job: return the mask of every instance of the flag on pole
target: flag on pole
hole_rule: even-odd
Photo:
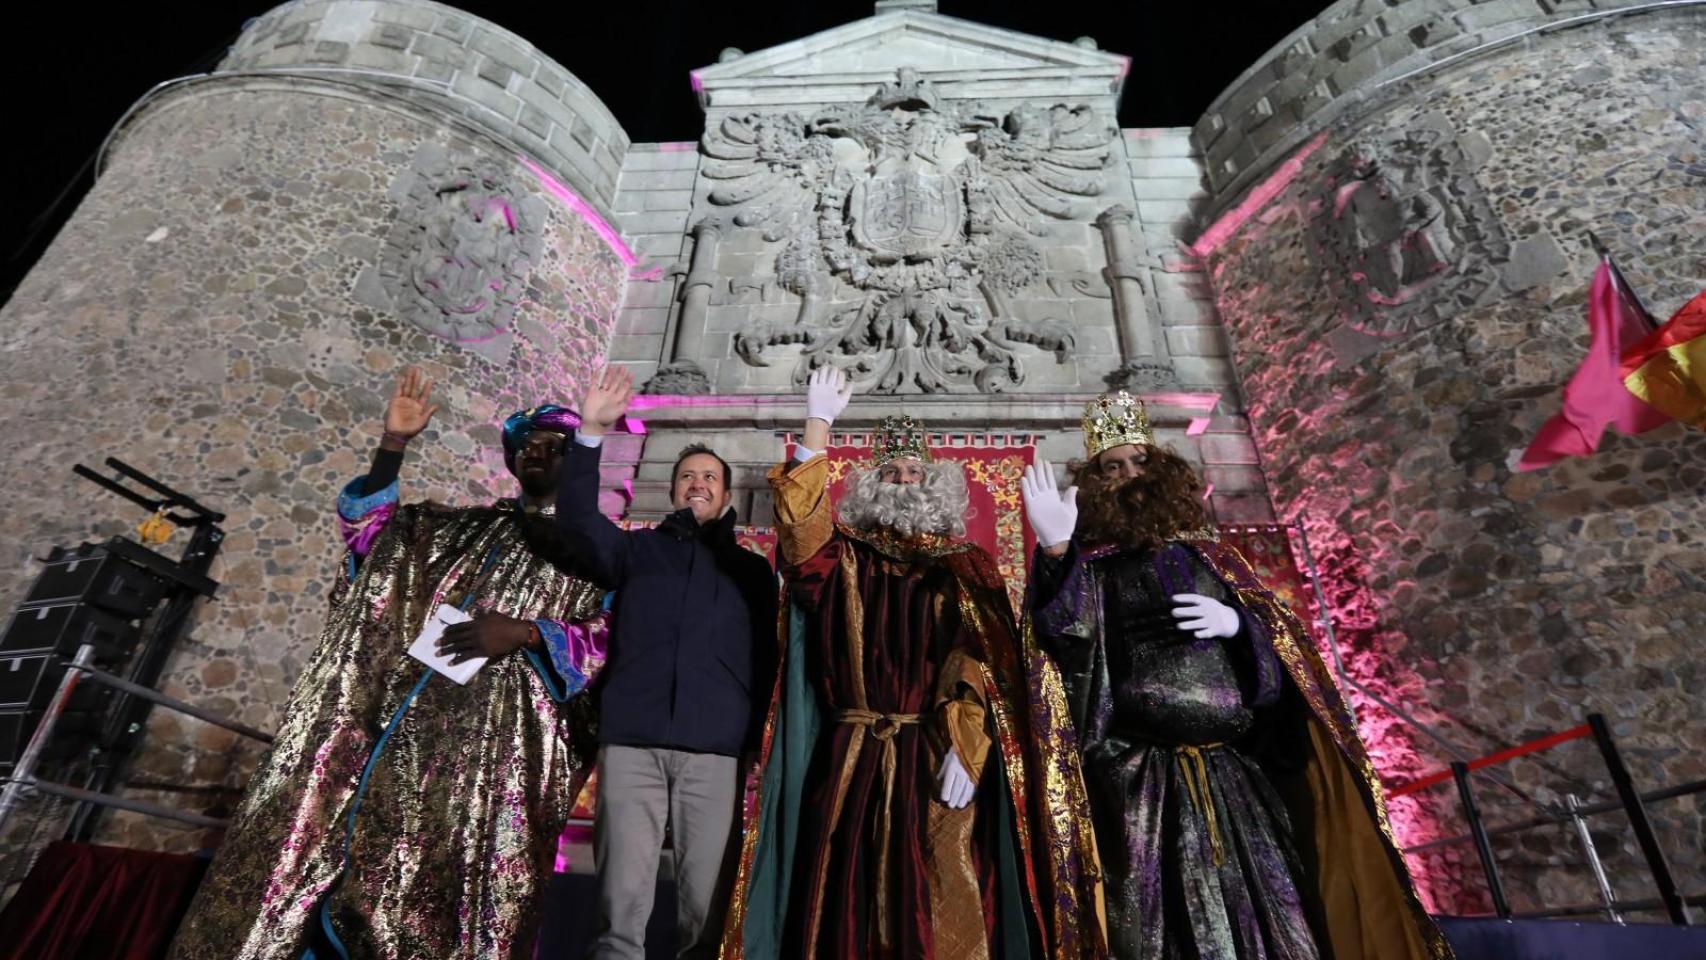
[[[1706,429],[1706,291],[1687,302],[1666,324],[1631,347],[1623,355],[1619,370],[1625,386],[1633,395],[1672,418]]]
[[[1568,456],[1590,456],[1597,448],[1605,427],[1610,426],[1627,435],[1639,434],[1667,423],[1670,417],[1627,388],[1621,364],[1624,347],[1640,343],[1656,325],[1621,276],[1608,253],[1603,252],[1590,289],[1588,319],[1592,339],[1587,356],[1564,389],[1563,409],[1543,425],[1518,462],[1518,471],[1538,470]]]

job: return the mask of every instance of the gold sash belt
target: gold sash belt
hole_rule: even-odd
[[[1192,803],[1204,817],[1209,835],[1214,865],[1218,867],[1224,864],[1224,850],[1213,796],[1211,792],[1207,761],[1203,753],[1220,748],[1222,743],[1199,745],[1178,745],[1175,750],[1183,771],[1188,794]]]
[[[858,709],[844,709],[835,714],[836,722],[855,725],[857,729],[848,750],[847,767],[849,772],[859,753],[864,738],[867,734],[882,744],[881,760],[883,783],[883,793],[877,842],[879,849],[877,869],[877,920],[880,944],[885,948],[892,946],[892,932],[888,910],[889,901],[891,816],[892,800],[897,769],[897,756],[894,738],[903,726],[920,724],[926,716],[921,714],[887,714]]]

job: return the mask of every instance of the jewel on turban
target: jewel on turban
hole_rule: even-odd
[[[545,404],[517,412],[505,420],[502,429],[502,439],[506,466],[513,468],[513,460],[530,435],[537,430],[545,430],[563,434],[566,438],[580,425],[581,419],[573,410],[556,404]]]

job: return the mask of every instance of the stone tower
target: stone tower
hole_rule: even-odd
[[[1195,251],[1204,257],[1247,399],[1250,420],[1278,513],[1306,516],[1355,677],[1406,704],[1473,755],[1576,725],[1592,710],[1608,715],[1638,783],[1648,788],[1706,777],[1706,702],[1699,695],[1706,616],[1706,438],[1674,425],[1636,439],[1611,438],[1597,457],[1522,474],[1512,467],[1583,355],[1587,291],[1596,260],[1587,233],[1603,239],[1649,307],[1662,319],[1706,285],[1706,177],[1700,128],[1706,109],[1706,16],[1699,8],[1619,12],[1633,3],[1425,0],[1374,6],[1344,0],[1294,32],[1220,96],[1192,132],[1213,195]],[[1561,827],[1495,843],[1516,908],[1599,901],[1576,837]],[[1564,790],[1610,796],[1602,763],[1583,741],[1506,770],[1541,803],[1558,803]],[[1700,807],[1673,800],[1651,807],[1682,889],[1699,889],[1706,879]],[[1652,897],[1652,882],[1619,813],[1591,821],[1620,898]],[[1491,823],[1528,819],[1539,811],[1481,779]],[[1438,832],[1462,833],[1447,790]],[[1435,890],[1438,907],[1474,906],[1460,891]],[[1453,757],[1409,734],[1432,767]],[[1392,729],[1390,715],[1369,708],[1362,723]]]
[[[338,548],[329,510],[340,487],[366,468],[392,378],[403,363],[420,363],[437,382],[443,409],[404,466],[408,496],[476,503],[514,490],[499,453],[497,423],[514,408],[571,397],[579,380],[602,360],[634,257],[611,226],[617,176],[629,142],[614,118],[571,74],[515,35],[447,7],[410,0],[292,2],[252,22],[215,73],[159,86],[111,134],[95,186],[4,310],[0,335],[8,367],[0,442],[9,452],[0,604],[14,605],[46,547],[129,530],[129,509],[71,477],[70,465],[115,455],[227,512],[228,539],[213,576],[223,584],[219,601],[204,605],[161,682],[166,691],[264,729],[275,729],[297,671],[319,634]],[[204,810],[230,807],[236,796],[204,789],[242,786],[258,749],[219,730],[157,710],[133,780],[201,788],[201,792],[132,791],[143,800]],[[108,818],[108,841],[195,849],[204,838],[122,814]]]

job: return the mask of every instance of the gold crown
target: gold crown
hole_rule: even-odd
[[[1154,436],[1147,412],[1142,402],[1123,390],[1111,395],[1102,395],[1086,405],[1082,421],[1087,459],[1093,460],[1106,450],[1126,444],[1155,445]]]
[[[910,416],[894,417],[890,416],[883,419],[879,425],[874,442],[874,463],[879,468],[897,459],[911,458],[926,462],[931,459],[927,446],[925,428]]]

